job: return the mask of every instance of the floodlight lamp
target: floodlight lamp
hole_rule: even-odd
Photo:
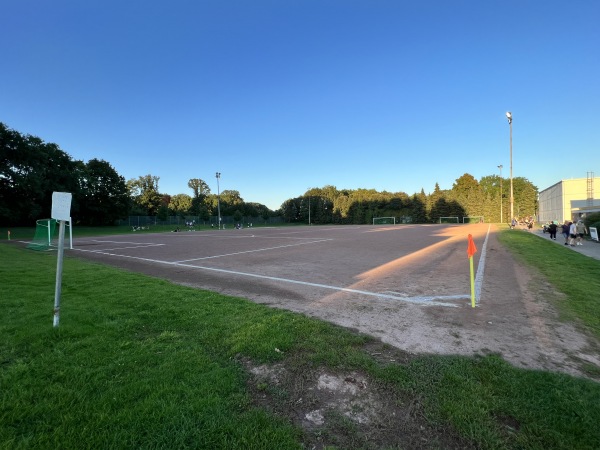
[[[509,111],[510,112],[506,112],[506,116],[507,118],[509,123],[512,123],[512,113]]]

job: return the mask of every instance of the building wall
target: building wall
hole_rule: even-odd
[[[588,203],[588,178],[579,178],[577,179],[563,180],[544,190],[539,193],[539,215],[538,220],[542,223],[555,220],[561,223],[567,220],[573,220],[579,217],[578,211],[582,208],[586,208],[590,206]],[[594,177],[593,182],[594,191],[593,194],[594,198],[591,206],[595,206],[600,207],[600,177]]]
[[[563,218],[565,214],[563,200],[563,183],[562,181],[540,192],[538,200],[539,200],[538,207],[539,208],[538,221],[544,223],[557,220],[561,223],[565,220]]]

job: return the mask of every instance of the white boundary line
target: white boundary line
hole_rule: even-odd
[[[483,283],[484,270],[485,266],[486,254],[487,244],[491,227],[491,223],[488,228],[479,260],[478,265],[477,271],[475,279],[475,295],[476,305],[478,305],[480,301],[481,297],[481,291]]]
[[[352,293],[374,297],[397,300],[413,303],[435,306],[443,306],[456,307],[456,304],[434,301],[446,299],[444,296],[418,297],[406,297],[385,293],[379,293],[354,289],[290,279],[249,273],[202,266],[197,266],[180,262],[172,262],[132,256],[113,254],[105,252],[76,249],[79,251],[97,253],[119,257],[139,260],[154,263],[222,273],[280,282],[295,284],[314,287],[342,292]],[[450,296],[448,299],[455,299],[459,297],[467,299],[470,295],[462,296]]]
[[[205,257],[183,260],[178,261],[174,261],[173,264],[176,264],[188,262],[195,261],[211,259],[219,258],[223,257],[250,253],[259,252],[270,250],[297,246],[316,243],[325,242],[333,240],[334,239],[322,239],[318,240],[309,242],[303,242],[278,246],[252,250],[230,253],[226,254],[209,256]]]

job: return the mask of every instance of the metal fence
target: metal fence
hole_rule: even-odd
[[[122,226],[140,227],[162,225],[184,226],[191,222],[200,225],[209,225],[218,226],[218,216],[212,216],[207,220],[202,219],[198,216],[169,216],[164,221],[155,216],[130,216],[126,219],[118,220],[117,225]],[[283,222],[283,218],[279,216],[265,219],[261,217],[244,217],[239,221],[235,221],[233,216],[221,216],[221,224],[234,226],[237,222],[247,227],[248,224],[257,225],[279,224]]]

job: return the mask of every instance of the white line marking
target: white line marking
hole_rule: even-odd
[[[481,255],[479,259],[477,271],[475,279],[475,295],[476,305],[478,305],[480,301],[481,297],[481,292],[483,281],[484,272],[486,255],[487,243],[491,227],[491,223],[488,228],[481,252]]]
[[[221,258],[221,257],[237,255],[249,253],[259,252],[276,249],[291,247],[322,242],[330,241],[333,239],[322,239],[318,240],[309,242],[303,242],[272,247],[264,248],[260,249],[237,252],[226,254],[209,256],[205,257],[183,260],[175,261],[172,263],[176,264],[194,261],[205,260],[210,259]]]
[[[99,240],[91,240],[89,241],[82,241],[78,243],[81,245],[85,245],[86,242],[95,242],[105,244],[109,243],[118,244],[131,244],[131,246],[127,246],[110,248],[105,248],[98,250],[86,250],[86,251],[99,253],[107,251],[123,250],[127,249],[146,248],[152,247],[163,246],[167,244],[144,243],[128,242],[115,241]]]
[[[171,262],[139,257],[107,253],[107,252],[73,249],[79,251],[97,253],[113,256],[133,259],[155,263],[187,268],[210,271],[248,277],[301,285],[314,287],[342,292],[345,292],[386,299],[398,300],[411,303],[415,303],[424,305],[439,306],[457,307],[457,304],[435,301],[435,300],[444,298],[439,296],[423,297],[405,297],[383,293],[379,293],[354,289],[296,280],[262,275],[208,267],[191,265],[178,262]],[[470,298],[470,295],[465,295],[464,298]]]

